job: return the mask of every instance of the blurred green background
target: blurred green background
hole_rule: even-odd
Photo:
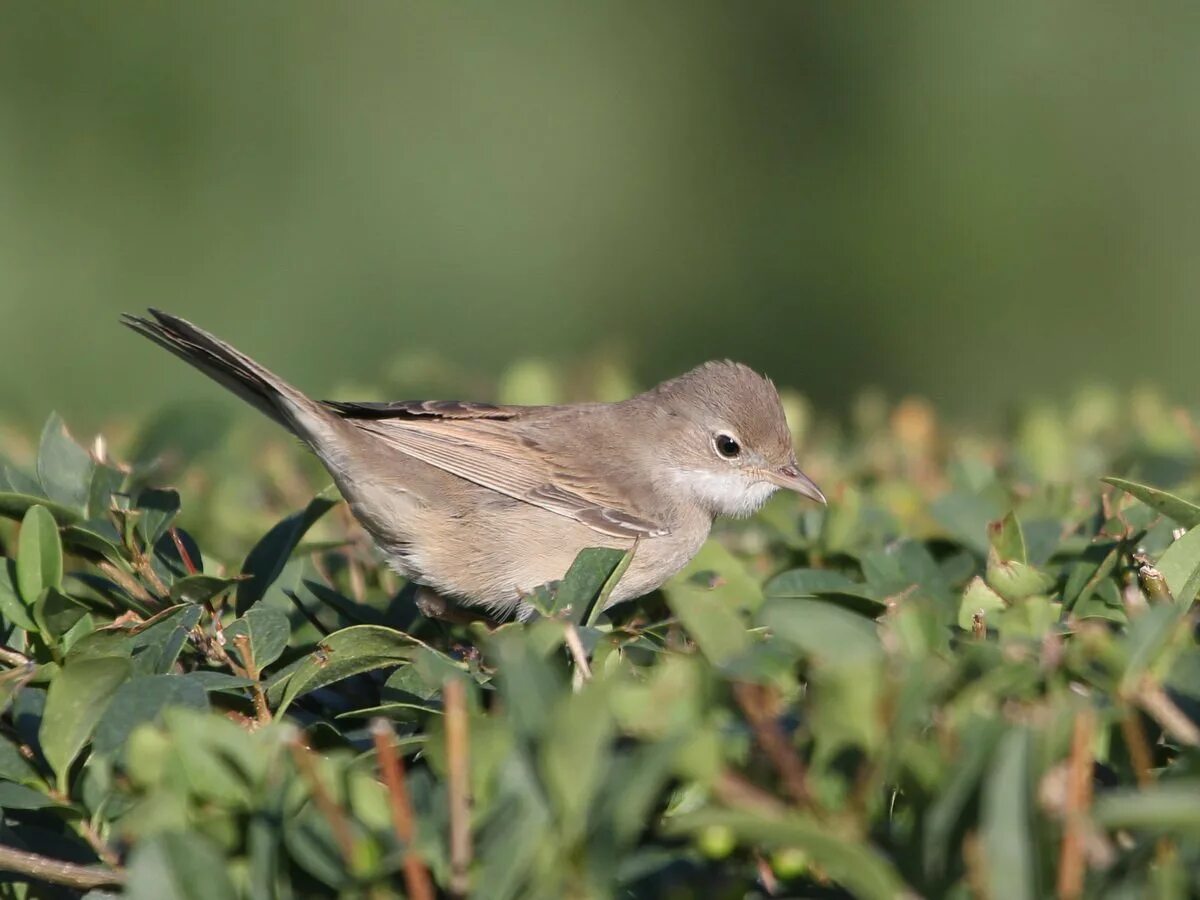
[[[0,15],[0,405],[4,416],[37,423],[51,407],[82,426],[217,389],[117,324],[117,313],[154,304],[197,320],[319,396],[378,382],[385,371],[398,391],[426,389],[404,361],[436,355],[487,383],[515,360],[538,357],[562,364],[599,354],[625,360],[645,383],[712,357],[733,356],[759,367],[836,413],[864,386],[927,394],[957,416],[990,417],[1015,400],[1058,395],[1079,384],[1160,382],[1185,400],[1200,374],[1198,293],[1200,5],[1188,2],[699,3],[654,4],[6,3]]]

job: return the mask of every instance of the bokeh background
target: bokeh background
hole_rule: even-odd
[[[956,417],[991,418],[1032,397],[1055,397],[1080,385],[1158,383],[1186,402],[1200,377],[1199,5],[1189,2],[704,3],[608,4],[30,3],[0,10],[0,416],[37,424],[51,407],[86,427],[178,397],[215,397],[216,388],[116,324],[117,313],[155,304],[195,319],[317,394],[436,390],[440,371],[469,372],[484,386],[531,357],[562,366],[600,357],[622,360],[643,384],[714,356],[738,357],[801,389],[834,415],[866,386],[926,395]]]

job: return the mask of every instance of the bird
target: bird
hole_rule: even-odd
[[[324,465],[357,520],[395,570],[442,600],[498,618],[529,618],[534,590],[562,578],[580,551],[594,546],[633,551],[628,566],[609,595],[605,608],[650,593],[683,568],[701,549],[717,516],[751,516],[777,489],[789,490],[822,504],[826,496],[799,468],[781,401],[772,381],[745,365],[727,360],[707,362],[623,401],[527,406],[449,400],[351,402],[314,400],[226,342],[182,318],[151,308],[146,315],[123,314],[122,322],[196,368],[298,437]]]

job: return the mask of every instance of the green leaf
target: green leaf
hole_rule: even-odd
[[[89,483],[86,507],[86,514],[90,520],[103,519],[111,511],[113,494],[119,492],[124,483],[126,474],[116,469],[102,464],[96,464]]]
[[[990,556],[985,575],[988,586],[992,587],[1007,603],[1016,603],[1030,597],[1048,592],[1054,586],[1054,579],[1032,566],[1018,561],[1002,561]]]
[[[553,723],[541,745],[540,762],[548,793],[558,814],[558,819],[564,832],[560,837],[565,842],[577,840],[588,826],[587,811],[600,785],[608,760],[610,745],[616,733],[616,724],[609,709],[609,681],[592,681],[577,694],[566,693],[560,694],[552,719]]]
[[[826,824],[801,815],[790,815],[773,818],[735,810],[707,809],[667,819],[665,829],[670,834],[693,834],[715,826],[730,829],[742,844],[769,849],[795,847],[803,850],[831,878],[856,897],[866,900],[891,900],[911,894],[897,871],[882,853],[869,844],[840,837]]]
[[[190,632],[198,624],[203,611],[202,607],[192,604],[181,604],[159,613],[144,623],[132,637],[131,646],[134,668],[140,674],[160,674],[168,672],[173,668]]]
[[[64,667],[52,681],[47,693],[45,708],[38,736],[46,759],[58,778],[59,786],[65,793],[71,764],[86,743],[118,688],[133,673],[130,661],[117,657],[78,660]]]
[[[1144,673],[1155,666],[1163,652],[1180,626],[1179,610],[1171,604],[1164,603],[1150,608],[1133,619],[1128,628],[1128,635],[1125,644],[1127,660],[1121,683],[1123,691],[1131,691],[1135,689]]]
[[[230,625],[225,632],[227,642],[237,650],[239,636],[244,635],[248,637],[255,666],[260,672],[280,657],[286,647],[291,633],[290,622],[284,613],[276,609],[259,605],[252,608],[243,616]]]
[[[971,799],[975,794],[994,748],[1003,730],[1002,724],[993,720],[978,719],[970,721],[963,731],[962,738],[951,769],[930,806],[924,822],[924,864],[927,875],[935,879],[940,878],[955,855],[950,840]]]
[[[984,785],[982,814],[983,840],[988,862],[986,869],[992,896],[1015,900],[1033,900],[1037,896],[1034,853],[1031,841],[1031,815],[1030,804],[1031,782],[1029,768],[1030,736],[1023,728],[1013,728],[1001,739]]]
[[[1200,525],[1200,505],[1187,501],[1172,494],[1150,486],[1114,477],[1106,477],[1101,480],[1130,494],[1147,505],[1177,522],[1185,528],[1194,528]]]
[[[182,507],[179,493],[173,489],[162,489],[146,488],[139,493],[135,505],[140,513],[136,527],[147,548],[153,548],[166,532]]]
[[[21,599],[28,605],[32,605],[46,588],[61,589],[63,569],[62,549],[58,529],[53,517],[45,507],[36,505],[29,508],[22,521],[16,564],[17,582]]]
[[[55,588],[47,588],[33,606],[33,615],[39,626],[38,631],[54,645],[86,614],[87,608]]]
[[[581,550],[555,591],[554,613],[568,609],[567,618],[577,624],[584,622],[607,582],[629,553],[618,549],[594,547]]]
[[[413,657],[422,644],[406,634],[383,626],[359,625],[336,632],[323,639],[314,651],[302,659],[287,681],[278,710],[281,714],[299,696],[353,675],[400,663]]]
[[[969,632],[973,630],[973,618],[978,613],[983,614],[986,622],[987,618],[1006,609],[1006,605],[1002,598],[986,584],[981,577],[976,576],[969,584],[963,595],[959,610],[957,622],[959,628]]]
[[[757,621],[778,637],[826,665],[854,665],[877,659],[882,653],[876,624],[870,619],[836,605],[814,599],[769,600],[760,611]]]
[[[237,584],[240,579],[203,574],[186,575],[175,581],[170,588],[170,598],[173,603],[179,603],[200,604],[208,602],[233,585]]]
[[[35,810],[59,807],[64,805],[42,792],[23,784],[7,782],[0,782],[0,808],[7,810]]]
[[[684,579],[677,576],[663,588],[671,610],[707,659],[715,665],[721,665],[744,653],[751,646],[744,624],[737,611],[737,607],[720,588],[720,584],[710,588],[710,578],[696,577]]]
[[[276,524],[249,553],[242,567],[242,575],[251,576],[238,587],[236,605],[238,613],[242,614],[261,599],[279,576],[294,551],[309,528],[339,501],[324,493],[315,497],[304,510],[291,515]]]
[[[122,748],[135,727],[143,723],[161,722],[163,710],[170,707],[183,706],[203,711],[210,707],[204,686],[186,676],[171,674],[135,676],[124,682],[114,693],[102,718],[96,726],[93,741],[93,752],[100,754],[113,754]]]
[[[37,457],[37,474],[42,490],[48,498],[71,509],[83,512],[87,507],[95,464],[88,453],[71,438],[62,420],[56,413],[52,413],[43,429]]]
[[[29,632],[36,633],[39,629],[32,617],[31,610],[22,601],[18,593],[16,567],[14,560],[4,558],[0,564],[0,616],[5,621],[13,624]]]
[[[1097,796],[1093,810],[1094,820],[1101,826],[1112,829],[1125,828],[1161,832],[1181,830],[1195,834],[1200,833],[1200,778],[1164,781],[1141,788],[1119,788],[1103,792]]]
[[[1200,586],[1200,527],[1194,527],[1169,546],[1158,561],[1156,567],[1163,576],[1176,602],[1187,608],[1196,597]]]
[[[227,860],[220,850],[205,836],[196,832],[168,831],[147,838],[135,844],[129,860],[127,884],[122,895],[127,900],[226,900],[239,895],[229,877]]]
[[[32,506],[39,505],[49,510],[55,520],[60,524],[64,525],[80,521],[82,517],[78,512],[38,496],[19,493],[0,493],[0,515],[12,519],[21,519]]]
[[[1025,540],[1021,527],[1014,513],[1010,511],[1003,519],[989,523],[988,529],[989,545],[989,555],[1000,561],[1013,561],[1023,564],[1028,562]]]

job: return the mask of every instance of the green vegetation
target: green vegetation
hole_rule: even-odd
[[[620,554],[586,552],[563,583],[537,594],[545,615],[528,624],[451,623],[419,616],[411,588],[382,565],[311,464],[292,444],[175,409],[84,451],[52,416],[38,443],[10,433],[0,481],[0,609],[4,632],[0,677],[0,895],[169,898],[434,896],[468,892],[475,898],[846,896],[865,897],[1183,897],[1200,892],[1200,661],[1194,605],[1200,575],[1200,426],[1149,392],[1129,398],[1089,391],[1067,407],[1029,410],[1002,437],[953,431],[920,402],[861,398],[844,428],[813,420],[797,397],[788,398],[805,467],[832,497],[827,510],[780,496],[753,520],[722,524],[696,561],[657,595],[596,615],[594,602],[620,573]]]

